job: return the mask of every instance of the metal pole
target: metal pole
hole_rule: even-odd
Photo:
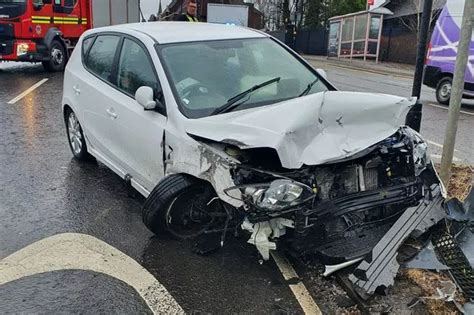
[[[473,0],[465,0],[464,10],[457,53],[452,89],[448,113],[448,120],[446,130],[442,156],[440,176],[444,184],[447,185],[449,181],[454,151],[456,136],[464,86],[465,73],[467,65],[471,40],[473,23],[472,18]]]
[[[421,26],[419,32],[419,39],[417,53],[416,66],[415,70],[413,86],[412,91],[412,96],[417,97],[417,102],[410,111],[407,115],[406,120],[406,124],[410,127],[419,132],[420,131],[422,114],[422,104],[420,100],[423,72],[424,62],[426,54],[427,43],[430,24],[432,7],[433,0],[424,0],[424,4],[423,9]]]

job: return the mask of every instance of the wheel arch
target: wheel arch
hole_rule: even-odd
[[[447,77],[451,77],[449,78],[453,79],[453,74],[449,72],[441,72],[437,77],[437,85],[443,78]]]
[[[63,34],[58,28],[53,27],[48,30],[44,38],[44,43],[48,49],[49,51],[51,48],[52,44],[54,40],[58,41],[63,47],[66,55],[66,58],[69,59],[69,54],[66,43],[64,39]]]

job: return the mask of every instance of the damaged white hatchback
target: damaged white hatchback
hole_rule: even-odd
[[[326,78],[324,71],[315,69],[288,48],[267,34],[244,28],[196,23],[159,23],[131,24],[90,30],[82,36],[66,67],[62,105],[69,143],[75,157],[81,161],[92,156],[109,167],[147,198],[143,210],[143,222],[156,234],[168,233],[184,239],[212,236],[220,247],[229,233],[248,232],[249,243],[254,244],[264,259],[269,259],[269,252],[281,246],[297,255],[313,255],[326,265],[326,274],[352,264],[358,264],[350,279],[365,293],[372,294],[377,287],[390,285],[398,267],[397,252],[405,240],[418,237],[445,217],[442,205],[444,191],[427,153],[427,145],[418,133],[403,125],[406,113],[416,100],[387,95],[338,91]],[[208,242],[203,242],[200,251],[212,250]]]

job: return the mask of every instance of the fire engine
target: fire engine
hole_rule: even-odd
[[[91,28],[140,21],[140,0],[0,0],[0,61],[41,62],[47,71],[62,71],[75,44],[83,32]]]

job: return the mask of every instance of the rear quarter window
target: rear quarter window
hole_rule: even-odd
[[[91,36],[84,39],[82,43],[82,56],[85,61],[85,56],[86,56],[89,49],[94,41],[96,37],[95,36]]]
[[[120,38],[119,36],[111,35],[99,35],[93,43],[88,53],[84,63],[87,69],[94,74],[100,78],[106,81],[112,82],[112,78],[111,78],[113,66],[114,59]]]

